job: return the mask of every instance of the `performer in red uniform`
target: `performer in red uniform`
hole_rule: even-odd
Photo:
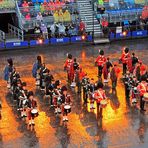
[[[125,48],[120,59],[123,65],[123,75],[126,74],[127,68],[130,68],[130,65],[132,68],[132,62],[131,57],[129,52],[129,48]]]
[[[76,71],[76,78],[77,92],[80,93],[81,93],[82,79],[87,75],[82,69],[82,67],[79,67]]]
[[[34,125],[35,125],[34,120],[35,114],[32,114],[32,110],[35,109],[36,109],[37,105],[37,102],[35,98],[34,99],[34,94],[31,90],[29,93],[28,91],[28,114],[29,126]]]
[[[94,96],[95,100],[96,100],[98,113],[99,113],[102,118],[102,108],[100,102],[103,100],[107,99],[106,94],[105,96],[105,91],[103,89],[103,83],[102,82],[98,82],[97,86],[97,90],[94,92]]]
[[[99,54],[100,54],[97,58],[95,62],[97,64],[98,68],[98,77],[101,78],[102,74],[103,67],[106,62],[106,57],[104,55],[104,51],[102,50],[100,50]]]
[[[74,71],[73,62],[72,55],[70,54],[68,54],[68,57],[64,65],[64,70],[68,71],[67,72],[68,82],[71,83],[73,82],[74,76]]]
[[[61,114],[61,106],[62,102],[61,95],[61,82],[58,80],[57,80],[54,85],[53,101],[53,103],[55,110],[55,114]]]
[[[112,63],[110,61],[108,56],[107,61],[104,65],[103,70],[104,83],[108,83],[108,79],[110,76],[110,68],[112,67]]]
[[[138,86],[137,87],[137,88],[140,94],[140,107],[141,111],[146,111],[144,108],[145,103],[144,98],[143,99],[144,94],[148,92],[148,83],[146,81],[146,77],[143,75],[141,78],[141,84],[140,82]]]
[[[114,66],[111,71],[110,76],[112,83],[112,92],[115,92],[116,90],[117,83],[119,72],[120,74],[120,70],[117,66],[117,63],[114,63]]]
[[[71,111],[71,98],[69,94],[67,92],[67,88],[68,87],[64,86],[61,88],[62,94],[61,98],[62,100],[62,109],[63,117],[63,121],[68,121],[68,113],[72,112]]]

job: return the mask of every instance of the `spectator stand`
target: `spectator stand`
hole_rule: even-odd
[[[0,13],[15,13],[15,1],[13,0],[1,0],[0,3]]]
[[[34,35],[34,28],[35,30],[36,26],[40,26],[41,28],[41,24],[43,24],[47,27],[49,35],[49,37],[54,37],[52,36],[58,37],[65,36],[78,35],[77,30],[79,22],[79,13],[77,9],[77,4],[72,0],[71,2],[67,3],[68,2],[64,3],[61,2],[58,6],[57,4],[53,7],[50,2],[38,3],[28,2],[30,3],[23,2],[22,7],[19,7],[19,15],[21,18],[22,27],[25,32],[25,38],[30,38],[34,36],[34,37],[37,35]],[[54,35],[51,29],[54,26],[55,28],[55,34]],[[59,31],[56,30],[57,29],[59,29]]]

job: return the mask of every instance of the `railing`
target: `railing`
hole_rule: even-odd
[[[4,42],[5,40],[5,32],[4,32],[0,30],[0,41]]]
[[[11,35],[15,36],[22,41],[24,40],[24,35],[23,30],[20,29],[10,24],[8,24],[8,31]]]
[[[102,17],[107,19],[108,21],[108,22],[112,23],[121,22],[125,20],[132,21],[134,21],[139,20],[139,19],[142,14],[142,10],[136,10],[134,11],[130,10],[132,11],[126,10],[128,11],[119,11],[107,12],[103,14],[97,14],[97,18],[100,18],[101,20]]]
[[[23,31],[22,18],[21,13],[19,8],[18,3],[19,2],[15,1],[16,9],[16,13],[18,17],[19,22],[19,26]]]

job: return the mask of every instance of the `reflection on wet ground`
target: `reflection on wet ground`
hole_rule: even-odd
[[[19,50],[0,52],[0,78],[1,76],[0,85],[0,96],[2,99],[2,118],[0,121],[0,148],[27,148],[31,147],[36,148],[40,147],[45,148],[79,148],[83,147],[92,148],[148,148],[148,114],[141,114],[138,110],[132,107],[125,98],[123,85],[121,79],[119,81],[116,93],[111,92],[110,85],[105,87],[109,103],[107,107],[103,111],[103,118],[99,118],[97,114],[97,110],[91,111],[89,105],[84,106],[82,96],[78,95],[74,90],[69,90],[72,96],[72,112],[69,116],[69,121],[66,126],[61,120],[61,116],[55,116],[52,108],[49,107],[49,101],[43,97],[43,93],[35,90],[35,82],[31,75],[31,70],[33,62],[38,54],[42,55],[47,66],[51,71],[55,78],[62,80],[62,84],[66,84],[66,75],[63,69],[63,65],[67,52],[70,52],[73,56],[78,58],[78,60],[90,78],[93,78],[97,80],[97,69],[94,65],[94,61],[98,54],[98,49],[104,49],[107,56],[108,56],[114,61],[118,59],[121,53],[121,49],[126,46],[129,46],[139,57],[143,59],[144,63],[148,64],[148,45],[147,40],[138,40],[134,41],[128,41],[118,42],[110,45],[90,46],[79,45],[69,46],[41,47],[38,49],[31,48],[26,50]],[[21,120],[17,114],[14,104],[11,99],[10,95],[7,91],[5,82],[2,79],[2,71],[8,57],[12,57],[14,59],[16,68],[20,73],[23,80],[27,82],[28,89],[34,90],[38,101],[39,115],[35,120],[35,127],[30,129],[27,125],[26,122]]]

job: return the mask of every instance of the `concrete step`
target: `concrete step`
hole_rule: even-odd
[[[109,43],[110,42],[108,38],[101,38],[99,37],[94,39],[94,44],[98,44]]]

